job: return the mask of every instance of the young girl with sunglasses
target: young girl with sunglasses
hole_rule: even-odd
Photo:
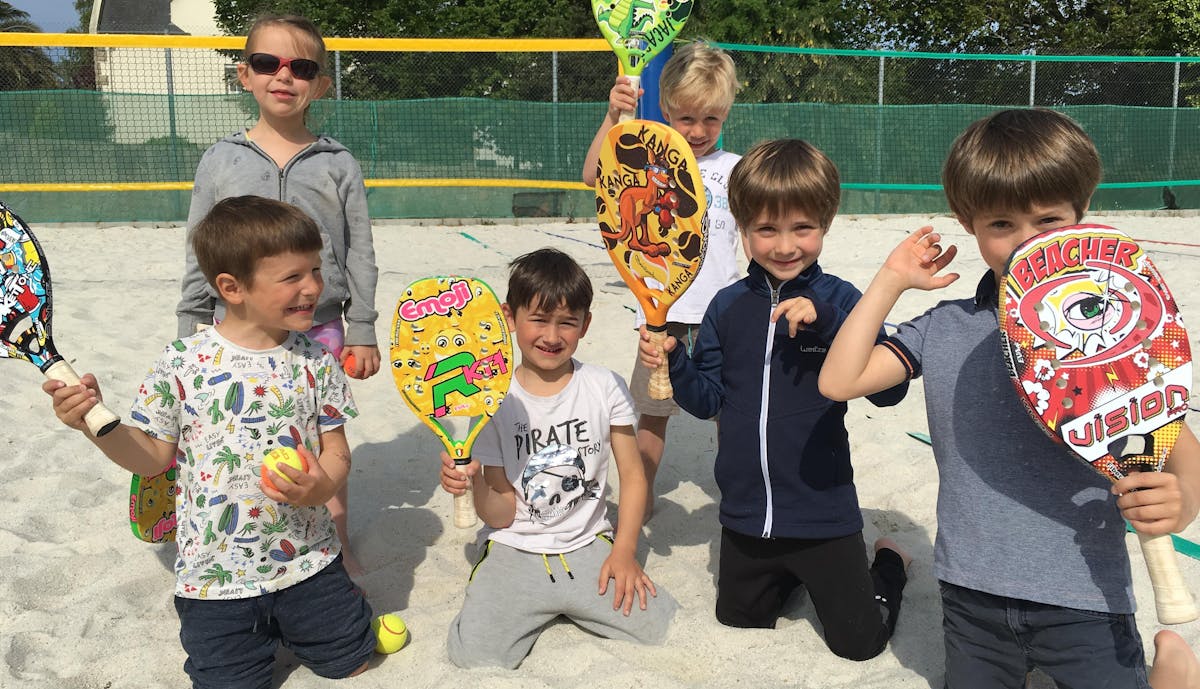
[[[224,198],[249,194],[280,200],[297,206],[316,221],[323,235],[322,268],[324,284],[308,336],[324,344],[355,378],[364,379],[379,371],[381,357],[375,334],[375,293],[378,274],[362,173],[356,160],[344,146],[328,136],[312,134],[304,118],[309,104],[326,93],[332,81],[325,71],[326,51],[320,31],[310,20],[295,16],[268,16],[258,19],[248,31],[243,62],[237,65],[238,80],[259,106],[259,119],[251,128],[224,138],[206,151],[197,168],[187,224],[190,233],[214,205]],[[181,299],[177,308],[179,338],[221,319],[225,310],[201,272],[188,241]],[[347,523],[348,494],[346,486],[327,504],[336,526],[347,571],[354,577],[363,571],[350,553]]]

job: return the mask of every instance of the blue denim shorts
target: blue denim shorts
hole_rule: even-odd
[[[175,606],[181,622],[180,640],[188,657],[184,668],[196,689],[240,687],[252,688],[270,688],[277,646],[281,643],[317,675],[328,678],[347,677],[372,656],[376,640],[370,626],[372,611],[361,589],[348,577],[340,556],[312,577],[286,589],[251,598],[227,600],[205,600],[175,597]]]
[[[945,686],[949,689],[994,689],[1025,686],[1026,673],[1036,667],[1053,679],[1060,689],[1149,689],[1142,644],[1132,614],[1117,614],[1074,609],[993,595],[940,581],[943,612],[943,627],[946,656]]]

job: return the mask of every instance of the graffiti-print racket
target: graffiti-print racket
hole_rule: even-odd
[[[412,283],[401,296],[394,313],[390,349],[392,372],[397,389],[412,412],[436,434],[455,463],[462,466],[470,462],[472,445],[480,431],[491,418],[507,393],[512,375],[512,342],[500,304],[490,287],[479,279],[451,276],[426,278]],[[461,528],[473,526],[477,520],[470,492],[454,497],[454,524]]]
[[[640,86],[640,76],[645,65],[649,62],[674,40],[691,14],[693,0],[592,0],[593,15],[602,35],[612,48],[621,65],[622,73],[628,77],[636,95]],[[619,120],[625,121],[633,118],[633,112],[623,112]]]
[[[51,317],[52,307],[50,271],[44,252],[28,226],[4,204],[0,202],[0,358],[20,359],[34,364],[49,378],[74,386],[81,384],[79,376],[57,351],[51,335]],[[102,436],[117,426],[121,419],[99,402],[86,414],[84,421],[93,436]]]
[[[1136,242],[1118,230],[1102,225],[1075,225],[1040,234],[1021,245],[1011,257],[1005,277],[999,317],[1001,337],[1010,375],[1022,400],[1043,429],[1099,473],[1115,481],[1135,471],[1161,471],[1181,431],[1190,399],[1191,361],[1189,341],[1173,297],[1154,265]],[[1172,625],[1196,619],[1198,612],[1180,574],[1170,536],[1139,536],[1153,586],[1159,622]]]
[[[643,309],[652,340],[660,349],[665,338],[668,309],[692,283],[702,264],[707,238],[706,195],[694,156],[684,136],[667,126],[638,119],[618,124],[609,131],[600,152],[596,189],[597,213],[603,242],[615,267]],[[673,393],[664,356],[662,364],[650,374],[649,393],[653,399],[670,399]]]

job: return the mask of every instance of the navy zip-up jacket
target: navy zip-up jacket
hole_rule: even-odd
[[[748,276],[718,292],[708,306],[690,358],[677,346],[668,357],[676,404],[699,419],[720,415],[715,477],[721,493],[720,520],[724,527],[749,536],[824,539],[848,535],[862,530],[863,523],[853,479],[848,439],[844,421],[847,404],[826,399],[818,390],[817,378],[834,335],[862,295],[853,285],[821,270],[815,263],[800,275],[773,290],[765,269],[752,261]],[[817,313],[816,321],[789,338],[786,318],[771,324],[770,315],[781,301],[799,296],[812,300]],[[869,397],[876,406],[890,406],[902,400],[907,391],[907,382]]]

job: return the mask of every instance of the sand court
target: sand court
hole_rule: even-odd
[[[932,565],[937,475],[930,448],[909,433],[927,433],[922,386],[916,383],[900,406],[883,409],[852,401],[847,419],[867,542],[888,534],[915,557],[896,635],[883,655],[861,664],[838,659],[825,648],[810,601],[796,596],[775,631],[723,628],[713,617],[719,527],[712,467],[716,449],[715,425],[682,415],[672,420],[656,490],[656,514],[644,530],[639,553],[650,576],[682,604],[666,645],[646,648],[597,638],[564,621],[549,626],[519,670],[461,670],[448,663],[444,644],[447,627],[458,611],[474,555],[476,532],[452,527],[450,498],[438,488],[438,441],[405,407],[387,371],[351,385],[361,416],[346,426],[353,453],[350,526],[355,552],[368,572],[360,579],[377,613],[398,611],[412,632],[411,644],[395,655],[377,659],[369,673],[337,685],[359,689],[480,687],[524,689],[584,686],[673,688],[727,686],[915,689],[942,686],[941,610]],[[36,369],[21,362],[2,362],[0,456],[0,687],[187,687],[172,598],[174,545],[150,546],[133,538],[126,517],[130,475],[56,420]],[[180,227],[34,225],[53,271],[56,344],[80,373],[95,372],[111,409],[124,415],[148,367],[174,336],[185,232]],[[574,256],[590,274],[596,292],[592,325],[576,356],[629,377],[635,358],[634,300],[601,248],[595,223],[425,225],[381,222],[374,227],[379,279],[377,332],[385,358],[395,302],[410,281],[451,272],[484,279],[503,299],[508,260],[538,247],[555,246]],[[951,218],[922,216],[838,217],[826,238],[820,265],[864,290],[888,252],[910,231],[931,223],[960,249],[952,268],[963,277],[941,293],[907,293],[887,320],[901,323],[942,299],[967,297],[985,269],[971,238]],[[1084,220],[1116,226],[1145,244],[1189,322],[1192,351],[1200,347],[1200,236],[1197,217],[1178,214],[1092,215]],[[1157,629],[1149,583],[1134,535],[1129,536],[1140,628],[1149,657]],[[276,682],[297,689],[331,686],[283,653]],[[1182,572],[1193,592],[1200,595],[1200,561],[1180,556]],[[1200,647],[1200,621],[1173,627],[1194,647]],[[1200,527],[1193,525],[1182,536],[1200,541]]]

